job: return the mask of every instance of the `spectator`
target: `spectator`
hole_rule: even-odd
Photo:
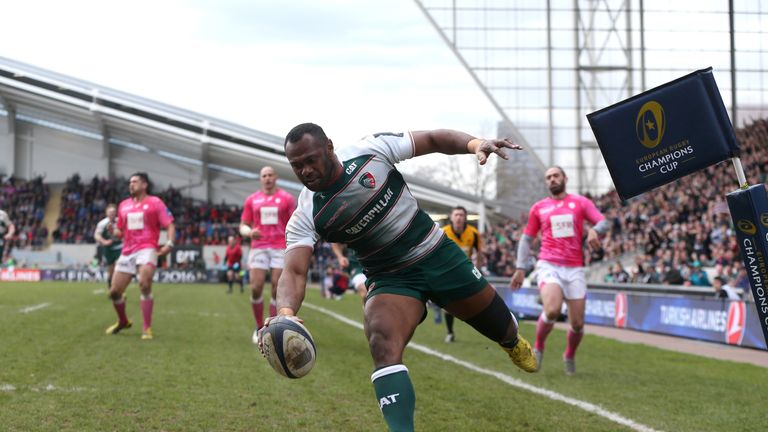
[[[717,298],[733,300],[739,300],[740,298],[732,286],[726,284],[725,280],[721,276],[713,278],[712,286],[714,290],[715,297]]]

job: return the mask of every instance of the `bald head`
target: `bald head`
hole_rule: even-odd
[[[276,189],[277,174],[273,168],[269,166],[264,166],[260,172],[260,176],[261,188],[263,192],[269,195],[273,194]]]

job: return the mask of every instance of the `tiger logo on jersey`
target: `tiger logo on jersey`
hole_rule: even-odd
[[[371,189],[375,188],[376,184],[375,178],[373,176],[370,172],[366,172],[359,178],[359,182],[363,187]]]

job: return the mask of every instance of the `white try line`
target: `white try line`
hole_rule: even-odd
[[[638,432],[656,432],[656,430],[591,403],[572,398],[550,390],[532,385],[500,372],[489,370],[413,342],[409,342],[408,347],[424,353],[458,365],[475,372],[496,378],[505,383],[557,401],[565,403],[598,415],[616,423],[626,426]],[[345,317],[325,308],[308,303],[302,303],[305,307],[322,313],[342,322],[362,330],[363,324]]]
[[[42,303],[40,304],[26,307],[19,310],[20,313],[24,313],[25,314],[45,308],[51,305],[51,303]]]

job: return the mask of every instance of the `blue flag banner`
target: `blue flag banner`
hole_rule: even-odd
[[[727,200],[744,264],[749,280],[763,335],[768,346],[768,204],[768,194],[764,184],[758,184],[745,189],[735,191],[727,195]]]
[[[713,76],[711,68],[700,70],[587,115],[590,124],[620,198],[625,200],[704,168],[738,155],[738,147],[734,131]]]

